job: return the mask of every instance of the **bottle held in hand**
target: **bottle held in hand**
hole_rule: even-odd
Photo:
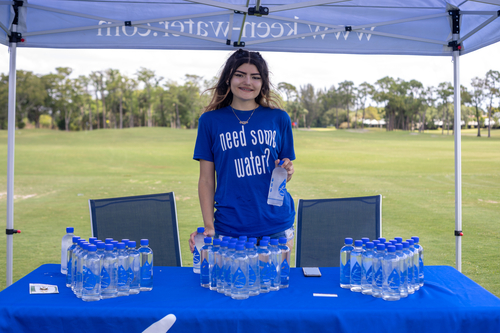
[[[286,190],[287,171],[280,166],[284,163],[284,160],[281,160],[277,167],[273,170],[269,190],[267,204],[277,206],[282,206]]]

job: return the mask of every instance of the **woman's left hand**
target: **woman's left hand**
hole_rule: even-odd
[[[288,158],[284,158],[283,161],[284,161],[281,167],[287,170],[287,181],[288,183],[291,179],[294,172],[293,162],[289,159]],[[280,161],[279,159],[275,161],[276,168],[281,160]]]

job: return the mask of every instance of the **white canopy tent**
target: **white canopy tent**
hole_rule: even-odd
[[[0,1],[0,42],[10,49],[8,126],[7,211],[7,285],[12,284],[13,238],[13,219],[15,125],[16,47],[65,48],[230,50],[239,47],[260,51],[364,54],[451,56],[454,64],[455,160],[455,211],[456,267],[461,272],[462,189],[461,178],[460,82],[460,56],[500,41],[500,0],[417,0],[409,1],[387,0],[327,0],[293,1],[275,0],[271,2],[232,0],[51,0]]]

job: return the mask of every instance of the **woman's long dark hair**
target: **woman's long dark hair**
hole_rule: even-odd
[[[222,108],[231,105],[233,99],[233,95],[230,89],[230,82],[236,70],[243,64],[250,64],[255,65],[260,74],[262,82],[262,86],[259,95],[255,98],[255,102],[261,106],[273,108],[280,108],[280,103],[271,90],[271,84],[269,78],[269,72],[267,64],[259,52],[253,52],[242,49],[239,49],[231,55],[226,62],[221,72],[216,86],[209,89],[213,92],[211,101],[205,109],[205,112]]]

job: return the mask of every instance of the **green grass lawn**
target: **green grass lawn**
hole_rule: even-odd
[[[14,282],[43,263],[58,263],[60,259],[60,241],[67,226],[73,226],[77,235],[88,239],[91,232],[87,199],[93,199],[174,191],[176,196],[183,263],[185,267],[192,264],[187,241],[190,233],[203,224],[197,194],[198,162],[192,160],[196,131],[165,128],[137,128],[120,130],[101,130],[90,132],[69,132],[42,130],[16,130],[14,227],[23,231],[14,237]],[[422,134],[398,131],[394,132],[374,129],[363,131],[295,131],[296,162],[294,179],[286,186],[295,199],[344,197],[383,194],[383,234],[386,238],[420,236],[425,252],[426,265],[455,265],[454,208],[454,144],[452,135],[441,135],[441,130]],[[475,130],[464,130],[462,140],[463,247],[462,272],[496,295],[500,297],[500,262],[495,256],[500,234],[500,131],[492,131],[492,138],[486,138],[487,131],[482,131],[483,137],[477,139]],[[5,226],[6,202],[7,131],[0,131],[0,222]],[[5,288],[5,263],[6,236],[0,239],[0,289]],[[320,230],[333,233],[335,230]]]

